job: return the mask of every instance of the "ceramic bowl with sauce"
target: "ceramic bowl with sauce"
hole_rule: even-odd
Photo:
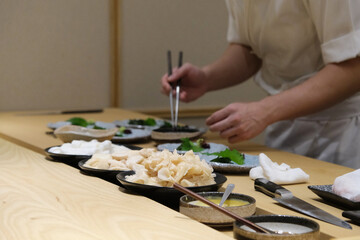
[[[207,205],[198,200],[197,200],[190,196],[185,195],[180,198],[180,212],[185,215],[189,217],[205,224],[209,225],[213,227],[220,227],[231,226],[235,220],[230,217]],[[224,203],[223,207],[232,212],[242,217],[246,217],[250,216],[254,214],[256,210],[256,201],[253,197],[246,195],[235,193],[231,193],[228,198]],[[201,192],[197,194],[217,204],[219,204],[222,198],[223,192]]]
[[[320,235],[320,231],[319,224],[312,220],[307,218],[299,217],[295,216],[279,215],[256,215],[245,218],[248,220],[259,225],[260,226],[273,231],[277,232],[277,234],[268,234],[255,232],[255,231],[239,222],[234,222],[233,230],[234,232],[234,237],[237,239],[244,239],[251,240],[249,239],[274,240],[312,240],[319,239]]]

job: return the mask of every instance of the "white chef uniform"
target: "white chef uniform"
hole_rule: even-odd
[[[327,64],[340,62],[360,56],[360,1],[355,0],[226,0],[229,13],[229,23],[227,39],[231,43],[240,43],[251,47],[253,51],[262,61],[262,68],[254,77],[255,81],[270,95],[276,94],[299,84],[315,74]],[[360,94],[356,94],[339,104],[318,113],[292,120],[278,122],[268,127],[266,131],[266,145],[276,148],[354,168],[360,168]]]

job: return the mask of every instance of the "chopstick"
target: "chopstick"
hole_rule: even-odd
[[[178,117],[179,99],[180,89],[181,79],[179,79],[176,83],[176,85],[173,83],[170,84],[172,88],[172,89],[169,94],[170,102],[171,117],[172,127],[175,128],[177,127],[178,123]],[[172,74],[172,67],[171,56],[171,52],[169,49],[167,53],[168,72],[168,76],[171,76]],[[179,53],[178,66],[179,69],[182,65],[183,57],[183,53],[181,50]],[[175,103],[175,114],[174,112],[173,95],[173,91],[174,87],[176,92]]]
[[[178,190],[198,200],[203,202],[208,205],[223,213],[236,220],[240,222],[253,229],[254,231],[262,233],[271,233],[269,230],[265,229],[254,223],[231,212],[224,208],[219,206],[216,204],[199,195],[192,191],[176,183],[174,183],[173,187]]]
[[[178,125],[178,115],[179,101],[180,87],[181,79],[179,79],[176,84],[176,96],[175,113],[175,127],[179,126]],[[180,50],[178,64],[178,68],[180,68],[182,66],[183,52],[181,51]]]
[[[172,89],[171,90],[169,94],[170,103],[171,119],[172,126],[174,129],[174,117],[173,100],[173,84],[171,84]],[[171,56],[171,52],[172,51],[168,50],[167,55],[168,71],[168,76],[171,76],[172,74],[172,67]]]

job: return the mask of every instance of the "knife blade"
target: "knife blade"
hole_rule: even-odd
[[[340,219],[309,203],[294,196],[293,196],[292,192],[279,185],[264,178],[256,178],[255,181],[255,190],[262,192],[272,197],[276,201],[285,206],[301,213],[317,219],[322,221],[348,229],[352,229],[350,224]]]

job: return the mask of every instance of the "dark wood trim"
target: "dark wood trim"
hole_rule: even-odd
[[[121,83],[120,70],[121,65],[120,62],[119,57],[121,53],[120,50],[120,38],[119,36],[121,31],[120,26],[121,26],[120,21],[121,19],[119,15],[120,12],[121,0],[110,0],[109,5],[110,24],[109,22],[110,30],[110,71],[111,75],[110,80],[110,107],[117,107],[121,106],[119,93],[119,87]]]

